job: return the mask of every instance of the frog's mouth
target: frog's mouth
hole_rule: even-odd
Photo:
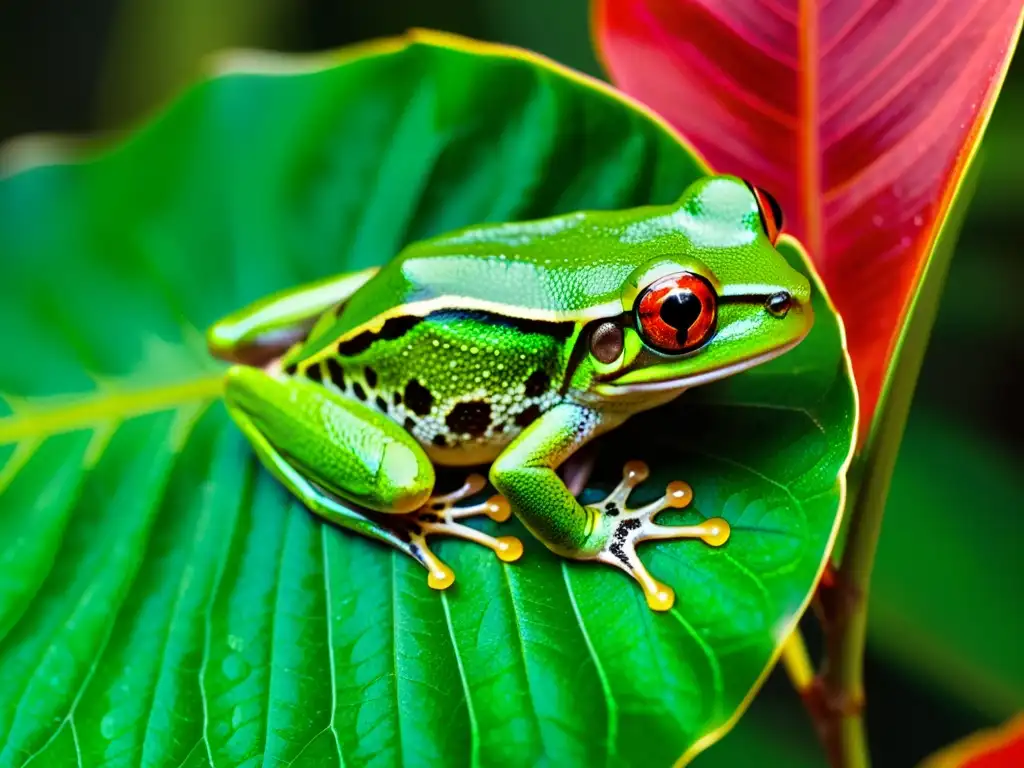
[[[743,359],[721,367],[708,370],[692,375],[658,380],[618,383],[611,381],[597,385],[596,390],[600,395],[612,397],[632,394],[675,391],[680,392],[690,388],[714,382],[738,374],[774,359],[792,350],[805,339],[810,329],[789,343],[766,352]]]

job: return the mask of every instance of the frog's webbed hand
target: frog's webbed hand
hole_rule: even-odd
[[[635,545],[645,540],[698,538],[713,546],[723,545],[729,536],[729,525],[724,519],[713,518],[693,526],[661,526],[654,522],[655,516],[664,509],[685,507],[692,499],[692,490],[683,482],[670,483],[663,498],[635,510],[624,506],[631,490],[647,477],[647,467],[640,462],[630,462],[625,465],[623,480],[604,501],[593,505],[581,506],[554,470],[573,453],[601,431],[601,415],[579,404],[562,404],[554,408],[524,431],[498,458],[491,469],[492,483],[508,500],[513,510],[531,532],[554,552],[574,559],[595,560],[618,567],[634,578],[643,589],[649,606],[655,610],[669,610],[674,602],[674,591],[652,577],[636,554]]]
[[[631,490],[648,478],[649,468],[641,461],[629,461],[624,467],[622,481],[602,503],[603,528],[607,535],[604,547],[595,559],[621,569],[637,580],[643,588],[649,605],[653,610],[669,610],[674,603],[674,590],[653,578],[638,557],[635,548],[636,544],[647,540],[700,538],[706,544],[717,547],[725,543],[730,535],[730,524],[722,518],[709,518],[698,524],[687,526],[665,526],[653,522],[656,515],[669,508],[681,509],[689,504],[693,496],[690,486],[682,481],[674,481],[668,484],[664,496],[642,507],[631,509],[625,505]]]

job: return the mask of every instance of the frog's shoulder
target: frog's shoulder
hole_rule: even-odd
[[[503,317],[552,322],[582,322],[616,313],[623,283],[636,266],[636,254],[626,247],[616,247],[616,240],[608,234],[618,221],[616,212],[582,212],[542,220],[471,227],[408,246],[354,294],[337,315],[320,320],[298,356],[307,357],[329,345],[364,332],[400,332],[404,318],[423,317],[437,310],[460,309],[494,313]]]

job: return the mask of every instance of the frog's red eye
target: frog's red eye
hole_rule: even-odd
[[[765,190],[746,181],[748,187],[754,196],[758,206],[758,210],[762,226],[770,241],[775,245],[782,230],[784,221],[781,207],[775,198]]]
[[[649,345],[661,351],[676,354],[691,350],[705,343],[714,333],[717,309],[717,299],[713,289],[706,280],[692,273],[683,272],[664,277],[654,282],[644,291],[637,305],[637,322],[641,335]]]

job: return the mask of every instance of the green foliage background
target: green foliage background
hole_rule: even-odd
[[[1024,629],[1015,586],[1024,583],[1024,568],[1013,546],[1024,534],[1021,430],[1024,404],[1016,395],[1023,359],[1024,306],[1015,287],[1024,284],[1024,260],[1020,260],[1019,212],[1024,204],[1024,161],[1017,144],[1024,131],[1024,63],[1017,56],[987,135],[978,190],[961,236],[896,473],[873,585],[867,689],[875,694],[868,715],[873,750],[883,765],[909,765],[945,743],[1024,707],[1024,659],[1014,645]],[[400,0],[372,3],[326,0],[247,2],[240,0],[155,0],[147,5],[123,0],[17,0],[0,6],[0,137],[36,130],[76,131],[124,125],[152,109],[198,72],[205,52],[236,45],[292,50],[325,48],[423,26],[529,47],[589,73],[601,75],[590,48],[586,0]],[[785,748],[791,765],[821,765],[814,737],[785,681],[776,675],[734,734],[696,760],[700,766],[733,765]]]

